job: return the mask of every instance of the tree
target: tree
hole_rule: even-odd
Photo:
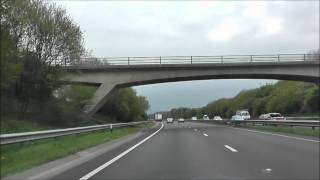
[[[1,7],[2,11],[1,16],[1,27],[9,30],[10,34],[13,38],[16,49],[20,52],[33,52],[37,58],[37,63],[47,64],[50,69],[52,63],[60,64],[65,63],[69,63],[72,61],[76,61],[85,51],[83,43],[82,33],[79,26],[74,23],[68,16],[65,10],[57,6],[53,3],[44,2],[40,0],[28,0],[30,1],[22,0],[4,0]]]
[[[319,114],[320,91],[319,86],[309,83],[290,81],[280,81],[275,84],[268,84],[259,88],[248,90],[244,90],[234,97],[229,99],[225,98],[219,99],[215,101],[208,103],[206,106],[202,107],[197,110],[197,115],[200,119],[205,113],[211,118],[216,115],[222,116],[224,118],[231,118],[231,116],[235,114],[236,110],[243,109],[248,109],[254,119],[255,118],[259,117],[260,114],[271,112],[277,112],[281,113],[285,115],[295,115],[305,113]],[[184,117],[190,117],[186,114],[192,109],[184,108],[180,108],[176,109],[171,109],[170,112],[173,117],[177,116]]]
[[[108,116],[112,119],[122,122],[137,121],[144,120],[148,117],[147,116],[145,112],[149,107],[148,101],[147,101],[145,97],[141,96],[137,96],[136,92],[131,88],[122,88],[124,89],[119,89],[103,106],[97,113],[102,114]]]
[[[309,89],[305,95],[305,99],[304,102],[305,106],[305,110],[308,112],[314,113],[318,113],[319,116],[320,114],[319,115],[320,103],[320,88],[318,87],[314,87],[310,89]]]
[[[79,60],[79,57],[86,53],[83,44],[82,33],[79,26],[70,19],[65,10],[51,2],[36,0],[2,0],[0,8],[1,18],[1,81],[0,85],[1,91],[1,115],[5,112],[11,112],[25,118],[26,113],[33,114],[31,111],[45,108],[43,102],[49,102],[51,97],[52,91],[60,86],[56,82],[60,74],[59,66],[66,64],[75,63]]]

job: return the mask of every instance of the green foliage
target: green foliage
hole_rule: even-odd
[[[197,114],[197,113],[196,109],[192,109],[181,107],[182,108],[177,108],[171,109],[170,113],[170,117],[175,118],[186,118],[194,116],[198,115]]]
[[[106,103],[99,111],[98,113],[101,114],[111,117],[111,119],[116,119],[121,122],[136,121],[144,120],[148,118],[145,112],[149,107],[148,101],[142,96],[137,96],[136,92],[131,88],[125,88],[123,89],[119,89]]]
[[[4,29],[1,28],[0,33],[1,44],[0,49],[0,73],[1,81],[0,83],[1,93],[7,93],[14,84],[18,78],[21,71],[21,64],[17,64],[13,62],[14,47],[14,43],[12,38],[9,34],[8,30]]]
[[[61,74],[60,65],[76,63],[78,58],[85,53],[83,42],[82,33],[79,26],[70,19],[65,10],[51,2],[38,0],[3,0],[1,3],[1,68],[1,80],[0,84],[1,96],[1,117],[9,116],[13,119],[17,119],[23,121],[29,120],[38,123],[42,125],[58,127],[66,127],[92,124],[93,122],[81,113],[84,107],[90,100],[97,88],[80,85],[76,85],[62,86],[56,82]],[[106,105],[105,114],[108,115],[108,119],[116,119],[123,121],[141,120],[146,119],[145,111],[149,106],[145,98],[138,95],[130,88],[121,90],[115,94],[115,97]]]
[[[96,87],[80,85],[66,85],[68,86],[63,86],[55,90],[52,95],[48,101],[44,102],[44,106],[39,105],[36,107],[43,107],[32,111],[36,113],[32,117],[42,122],[42,124],[47,124],[55,126],[64,127],[69,127],[83,125],[88,125],[92,124],[85,115],[81,113],[84,107],[92,97],[96,91]]]
[[[313,87],[309,89],[308,90],[305,95],[304,103],[305,105],[305,111],[313,113],[314,112],[319,112],[320,106],[320,90],[319,86],[317,87]]]
[[[292,115],[299,115],[306,114],[319,115],[319,104],[320,100],[319,93],[319,86],[309,83],[289,81],[280,81],[273,85],[265,85],[261,87],[256,89],[246,90],[241,91],[238,95],[234,97],[229,99],[223,98],[209,103],[204,107],[197,109],[197,115],[200,119],[205,113],[211,118],[216,115],[220,115],[224,118],[229,118],[234,115],[237,110],[242,109],[248,109],[252,116],[252,117],[257,118],[261,114],[271,112],[278,112],[283,114],[287,116]],[[192,117],[187,112],[193,109],[184,108],[183,111],[180,108],[177,116],[177,109],[172,109],[170,112],[170,116],[173,116],[189,118]]]
[[[10,116],[21,121],[28,119],[42,123],[56,125],[70,125],[77,122],[75,118],[70,118],[65,115],[79,114],[79,109],[85,102],[88,95],[82,86],[79,90],[76,86],[69,95],[73,99],[72,103],[68,102],[64,99],[54,98],[51,93],[60,86],[56,81],[60,75],[59,65],[67,63],[72,63],[84,53],[82,33],[79,26],[73,22],[67,14],[65,10],[57,6],[53,3],[39,0],[3,0],[1,3],[1,27],[0,31],[1,39],[1,58],[0,62],[1,78],[0,86],[1,94],[1,117]]]
[[[50,127],[41,125],[35,122],[25,121],[20,121],[14,120],[8,117],[2,117],[1,121],[0,132],[1,134],[12,133],[22,132],[35,131],[50,129]]]
[[[33,52],[36,56],[39,63],[45,63],[49,65],[53,63],[65,63],[65,59],[73,59],[79,57],[84,51],[82,33],[78,25],[73,22],[66,13],[66,11],[53,3],[39,0],[2,0],[1,27],[4,29],[8,29],[14,41],[16,48],[21,52]]]

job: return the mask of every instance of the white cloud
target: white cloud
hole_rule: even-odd
[[[229,42],[235,40],[240,36],[246,36],[250,39],[259,38],[263,38],[276,35],[282,32],[283,28],[283,19],[277,15],[273,15],[267,11],[267,2],[257,1],[255,2],[247,2],[243,4],[246,6],[237,6],[238,8],[231,16],[227,17],[221,17],[223,18],[221,22],[208,31],[207,37],[214,42],[219,42],[224,43]],[[238,5],[243,5],[242,3]],[[244,7],[240,9],[239,7]]]
[[[266,9],[267,3],[262,1],[252,1],[244,3],[245,7],[244,12],[243,10],[242,15],[243,17],[252,18],[258,18],[265,17],[267,14]]]
[[[229,18],[222,19],[224,20],[217,26],[210,31],[209,30],[208,36],[212,41],[225,42],[229,41],[238,34],[242,32],[245,28],[241,23],[239,19],[231,17],[227,17]]]
[[[258,30],[254,36],[254,37],[258,38],[262,38],[263,37],[275,35],[281,33],[283,29],[283,20],[281,18],[277,18],[269,17],[267,18],[262,19],[264,20],[259,21],[259,32]]]
[[[278,51],[274,53],[304,51],[318,48],[318,43],[314,39],[319,36],[319,2],[302,2],[298,3],[285,1],[277,2],[256,1],[244,2],[217,1],[183,2],[173,1],[175,2],[163,1],[150,2],[142,1],[135,2],[123,1],[119,2],[109,1],[55,1],[66,7],[68,13],[80,26],[84,33],[85,41],[88,48],[93,50],[93,55],[98,57],[146,55],[154,56],[163,55],[180,55],[205,54],[210,55],[226,53],[245,53],[268,52]],[[292,43],[293,38],[301,43]],[[277,48],[270,48],[279,44],[283,44]]]

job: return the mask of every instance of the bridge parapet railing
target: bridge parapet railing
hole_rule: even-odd
[[[319,61],[320,57],[320,54],[270,54],[264,55],[234,55],[212,56],[168,56],[146,57],[120,57],[98,58],[83,58],[67,61],[71,63],[60,64],[63,66],[101,66],[124,65],[130,66],[139,65],[148,65],[185,64],[213,64],[236,63],[249,63],[256,62],[254,63],[263,62],[284,62],[307,61]]]

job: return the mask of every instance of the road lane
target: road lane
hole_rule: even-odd
[[[169,124],[150,141],[146,143],[111,166],[95,176],[91,179],[180,179],[211,178],[214,176],[220,178],[231,177],[231,174],[227,176],[221,173],[225,169],[230,168],[229,164],[224,162],[224,156],[228,156],[228,153],[221,148],[214,148],[210,149],[202,134],[202,133],[192,131],[183,124]],[[196,126],[198,127],[205,126],[200,124]],[[218,144],[213,143],[213,146],[218,146]]]
[[[159,123],[157,126],[148,130],[143,130],[142,134],[126,143],[113,147],[113,148],[105,153],[82,164],[72,168],[65,171],[53,177],[48,178],[44,178],[44,176],[42,179],[71,179],[78,179],[82,177],[98,167],[117,156],[122,152],[128,149],[147,137],[153,133],[158,129],[159,129],[161,125]]]
[[[86,180],[90,178],[101,171],[109,166],[113,163],[115,162],[129,153],[142,144],[151,138],[159,132],[163,127],[164,126],[162,122],[161,124],[161,127],[155,132],[150,135],[142,140],[136,144],[115,157],[109,161],[102,165],[97,168],[79,179],[82,180]]]
[[[319,179],[319,143],[269,135],[236,129],[224,126],[199,123],[186,122],[182,123],[165,124],[164,128],[158,133],[147,141],[89,179]],[[61,175],[60,179],[64,177],[72,177],[72,179],[78,179],[108,161],[104,156],[105,162],[100,162],[94,166],[92,165],[84,171],[83,168],[76,168]],[[238,151],[234,152],[224,146],[226,145]],[[75,172],[79,174],[74,177]]]
[[[257,167],[261,167],[261,172],[265,172],[262,167],[271,168],[272,170],[272,177],[283,179],[319,179],[319,142],[307,141],[298,139],[294,139],[252,132],[250,131],[245,131],[241,129],[236,129],[223,126],[216,126],[215,128],[207,127],[202,130],[206,131],[211,138],[207,140],[212,142],[223,141],[227,144],[231,144],[239,149],[239,156],[235,157],[237,162],[246,162],[246,166],[250,166],[253,165]]]
[[[317,143],[306,142],[302,142],[290,139],[278,139],[278,137],[268,137],[239,130],[228,128],[221,126],[212,126],[204,124],[194,123],[187,123],[185,124],[172,124],[166,125],[164,129],[151,140],[128,155],[92,178],[93,179],[193,179],[197,178],[204,179],[237,179],[241,178],[260,179],[291,179],[295,178],[302,179],[316,179],[320,177],[317,169],[319,166],[319,148],[316,147]],[[227,143],[231,147],[237,147],[238,153],[234,153],[224,147]],[[195,131],[189,130],[189,126],[199,131]],[[203,136],[207,133],[208,137]]]

